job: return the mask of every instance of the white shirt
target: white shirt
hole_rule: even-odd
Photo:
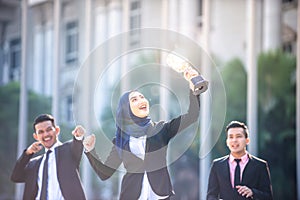
[[[148,179],[147,174],[148,173],[144,172],[144,176],[143,178],[141,194],[138,200],[156,200],[164,198],[166,198],[169,196],[160,196],[155,193],[152,189]],[[144,160],[145,154],[146,136],[143,136],[138,138],[132,137],[130,137],[129,144],[131,152],[143,160]]]
[[[48,167],[48,200],[64,200],[61,191],[57,177],[57,171],[55,153],[55,148],[61,145],[61,142],[57,141],[50,149],[46,149],[46,153],[49,150],[53,151],[49,154]],[[43,158],[40,165],[38,175],[38,192],[36,198],[36,200],[38,200],[40,199],[43,174],[43,169],[44,163],[46,156],[43,156]]]

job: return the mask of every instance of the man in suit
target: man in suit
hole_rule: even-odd
[[[219,199],[228,200],[251,199],[268,200],[273,200],[271,180],[267,162],[252,155],[247,152],[246,147],[249,143],[249,132],[247,126],[243,123],[237,121],[233,121],[228,124],[225,131],[227,136],[226,143],[230,151],[230,154],[221,158],[216,159],[213,161],[210,173],[206,200],[215,200]]]
[[[40,199],[59,200],[84,200],[86,199],[80,179],[79,174],[79,166],[82,155],[83,149],[82,141],[85,131],[82,126],[76,126],[72,133],[74,137],[73,140],[63,143],[58,140],[58,136],[60,132],[60,128],[56,126],[54,118],[48,114],[42,114],[36,118],[33,125],[34,131],[33,136],[36,141],[26,149],[17,161],[12,173],[11,178],[12,181],[20,183],[25,183],[25,187],[23,197],[24,200]],[[34,154],[40,151],[44,147],[45,149],[45,154],[34,157]],[[45,166],[45,173],[44,170],[44,164]]]

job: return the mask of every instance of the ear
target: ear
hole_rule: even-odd
[[[57,137],[60,133],[60,128],[61,127],[57,126],[55,127],[56,135]]]
[[[228,139],[226,137],[226,146],[229,147],[228,143]]]
[[[35,133],[33,133],[33,138],[38,141],[40,141],[38,139],[38,135]]]
[[[250,138],[248,138],[250,137],[246,138],[246,144],[248,145],[250,142]]]

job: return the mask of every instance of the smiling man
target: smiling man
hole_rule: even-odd
[[[56,126],[54,118],[48,114],[42,114],[37,117],[34,122],[33,127],[34,130],[33,137],[36,141],[29,146],[23,153],[17,161],[12,173],[11,178],[12,182],[25,183],[25,187],[23,197],[24,200],[40,199],[42,200],[46,199],[57,200],[84,200],[85,196],[79,176],[79,166],[83,150],[82,140],[85,133],[84,127],[76,126],[72,133],[74,137],[73,140],[63,143],[58,140],[58,136],[60,133],[60,128]],[[36,153],[43,149],[43,146],[45,149],[45,154],[34,157]]]
[[[273,199],[271,182],[269,170],[267,162],[252,155],[247,152],[246,148],[250,141],[248,128],[244,123],[236,121],[231,121],[226,128],[226,143],[230,151],[229,155],[214,160],[210,171],[207,195],[207,200],[217,200],[221,199],[226,200],[254,199],[265,200],[271,200]]]

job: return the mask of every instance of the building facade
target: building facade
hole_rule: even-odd
[[[140,42],[139,29],[148,28],[155,28],[174,31],[187,37],[202,46],[208,45],[209,53],[218,65],[222,66],[231,59],[236,57],[246,62],[248,42],[246,25],[249,19],[246,14],[248,1],[232,0],[213,0],[209,1],[199,0],[80,0],[27,0],[26,8],[22,7],[22,1],[14,0],[0,0],[0,84],[4,85],[12,81],[20,81],[21,73],[22,40],[26,40],[26,58],[27,88],[39,94],[52,97],[56,101],[52,105],[55,114],[59,121],[73,126],[79,122],[87,125],[90,130],[98,124],[90,119],[90,113],[95,110],[85,110],[81,116],[79,108],[82,102],[76,101],[81,98],[84,103],[94,102],[90,99],[95,97],[100,101],[95,107],[97,113],[104,109],[104,105],[111,103],[101,98],[110,92],[113,88],[115,83],[124,76],[122,70],[131,70],[124,67],[132,65],[137,61],[133,55],[113,63],[119,67],[113,67],[109,73],[115,76],[106,76],[101,79],[106,85],[101,88],[101,94],[96,94],[88,89],[89,85],[78,85],[74,90],[74,86],[79,81],[92,81],[88,75],[94,73],[93,69],[84,76],[79,74],[94,53],[113,38],[130,31],[129,38],[126,45],[138,47]],[[256,18],[255,47],[257,53],[278,48],[296,54],[297,24],[297,0],[256,0]],[[95,67],[105,71],[107,61],[112,50],[114,53],[119,50],[108,48],[106,54],[107,58],[101,58]],[[115,194],[111,191],[112,185],[107,184],[103,190],[104,197],[109,199]],[[210,18],[209,25],[205,24],[204,11],[204,3],[209,4],[209,9],[205,11]],[[83,171],[85,184],[89,186],[89,174],[87,165]],[[205,35],[203,27],[208,26],[209,41],[204,41]],[[22,26],[27,26],[27,38],[22,38]],[[27,22],[22,21],[22,12],[27,9]],[[94,77],[91,84],[97,84],[98,78]],[[88,196],[94,196],[93,191],[88,191]],[[124,48],[122,43],[119,48]]]

